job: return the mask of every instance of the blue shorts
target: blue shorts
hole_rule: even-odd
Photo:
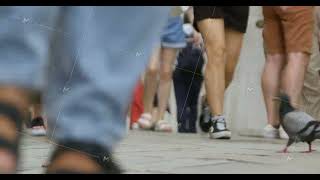
[[[181,17],[179,16],[175,16],[177,17],[170,17],[162,34],[161,39],[161,46],[167,48],[182,48],[186,47],[186,38],[185,34],[183,30],[183,21]]]

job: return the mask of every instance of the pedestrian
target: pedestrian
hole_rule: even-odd
[[[144,91],[144,112],[138,121],[140,128],[149,130],[153,129],[160,132],[172,132],[173,128],[169,121],[164,118],[168,105],[168,101],[170,96],[172,80],[173,67],[175,60],[176,62],[177,55],[180,49],[185,47],[186,45],[185,35],[182,28],[183,24],[183,20],[181,16],[184,12],[180,6],[176,6],[170,11],[170,16],[161,37],[161,45],[155,49],[151,58],[150,63],[147,69],[145,74]],[[155,117],[152,116],[152,112],[154,107],[154,98],[157,98],[157,109]]]
[[[292,107],[299,108],[299,101],[304,82],[305,75],[309,62],[312,47],[314,20],[314,7],[310,6],[263,6],[264,25],[263,28],[263,37],[265,44],[266,56],[266,60],[263,71],[262,78],[262,87],[266,108],[268,123],[264,130],[264,136],[268,138],[281,138],[288,139],[287,135],[280,126],[279,117],[278,102],[274,101],[274,97],[278,96],[280,89],[290,96]]]
[[[247,28],[249,12],[249,6],[194,6],[194,26],[199,30],[203,37],[207,56],[207,62],[204,75],[207,99],[210,109],[211,114],[210,131],[209,133],[211,138],[218,139],[231,139],[231,133],[228,129],[226,123],[223,106],[224,106],[224,98],[225,90],[227,89],[233,78],[234,71],[236,67],[240,54],[244,34]]]
[[[0,173],[15,173],[19,156],[19,150],[22,121],[26,118],[26,113],[30,103],[28,99],[30,91],[38,89],[43,90],[45,110],[48,116],[49,131],[47,135],[55,141],[56,147],[51,157],[47,173],[121,173],[120,169],[112,159],[113,149],[116,144],[126,132],[125,114],[136,80],[145,67],[151,52],[158,40],[169,14],[169,7],[145,7],[141,6],[131,7],[102,6],[92,7],[55,7],[25,6],[17,7],[8,6],[1,7],[0,52],[1,74],[0,83]],[[47,75],[42,74],[47,66]],[[44,66],[47,59],[50,63]]]

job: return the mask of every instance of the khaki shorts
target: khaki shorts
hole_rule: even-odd
[[[289,6],[286,10],[282,10],[279,6],[263,6],[264,24],[263,35],[266,47],[266,52],[269,54],[276,54],[280,53],[283,54],[293,52],[303,52],[311,55],[313,33],[314,27],[314,6]]]

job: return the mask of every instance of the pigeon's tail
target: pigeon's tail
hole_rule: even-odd
[[[319,121],[317,121],[319,124],[319,126],[316,128],[314,134],[315,132],[315,137],[316,139],[320,139],[320,123]]]
[[[279,97],[280,103],[280,108],[279,112],[280,116],[280,120],[284,120],[283,119],[286,114],[295,110],[290,103],[290,98],[289,96],[285,94],[281,94]]]

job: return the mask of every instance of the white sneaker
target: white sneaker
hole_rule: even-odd
[[[264,129],[264,134],[263,134],[265,138],[274,139],[278,139],[280,137],[279,133],[279,129],[274,128],[272,125],[268,124]]]
[[[213,139],[229,139],[231,138],[231,134],[230,130],[228,130],[226,126],[226,122],[224,116],[217,116],[215,117],[211,116],[212,125],[209,131],[210,138]]]
[[[281,125],[279,129],[279,134],[281,139],[289,139],[289,137],[287,133],[285,131]]]
[[[46,131],[44,127],[32,127],[34,128],[30,129],[30,134],[33,136],[45,136],[46,135]]]

